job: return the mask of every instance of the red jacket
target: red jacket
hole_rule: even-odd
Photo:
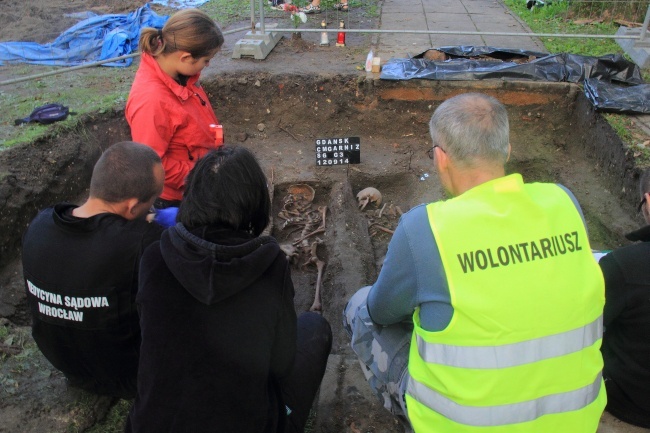
[[[132,140],[152,147],[161,158],[165,173],[164,189],[160,197],[166,200],[181,200],[186,176],[199,158],[203,156],[210,150],[216,148],[214,135],[209,128],[209,124],[219,124],[205,92],[198,82],[200,73],[188,78],[187,86],[181,86],[162,70],[154,58],[145,52],[141,55],[141,63],[135,77],[126,106],[125,115],[131,129]]]

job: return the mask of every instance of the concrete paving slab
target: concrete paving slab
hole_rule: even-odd
[[[417,15],[406,13],[395,13],[382,18],[382,28],[393,30],[428,30],[427,21],[425,15]]]
[[[650,38],[646,37],[644,41],[635,41],[628,39],[616,39],[616,41],[637,65],[642,68],[650,68]],[[641,32],[641,29],[628,28],[622,25],[616,33],[617,36],[640,36]]]
[[[477,29],[474,23],[470,22],[447,22],[435,22],[429,21],[429,29],[433,31],[444,31],[467,32],[476,32]]]
[[[515,22],[519,22],[507,12],[503,11],[505,12],[499,13],[486,14],[484,13],[474,13],[468,14],[469,18],[474,22],[482,22],[503,23],[505,20]]]
[[[432,37],[432,47],[456,46],[463,45],[480,46],[485,45],[483,41],[480,36],[458,35],[436,35],[436,37]]]
[[[393,38],[385,42],[383,40],[379,43],[381,48],[378,51],[379,55],[382,59],[382,63],[391,58],[408,58],[409,56],[414,56],[431,48],[432,44],[429,38],[421,38],[416,40],[412,39],[407,41],[401,40],[397,38]]]
[[[480,3],[463,3],[468,13],[498,13],[503,11],[505,9],[499,5],[490,4],[486,2]]]
[[[449,4],[439,4],[426,1],[423,4],[423,8],[425,12],[441,12],[446,13],[467,14],[467,10],[462,4],[457,2]]]
[[[517,49],[541,52],[545,53],[547,51],[543,45],[535,38],[499,36],[484,36],[483,38],[485,45],[497,48],[504,48]]]
[[[382,8],[382,16],[398,13],[423,14],[423,6],[420,1],[416,3],[407,3],[403,4],[393,3],[385,4]]]
[[[432,13],[426,13],[425,16],[427,22],[442,23],[448,23],[454,25],[454,24],[463,23],[471,24],[473,22],[470,16],[465,13],[461,14],[456,13],[434,12]]]
[[[509,32],[513,33],[515,32],[522,33],[526,33],[522,27],[516,22],[508,23],[484,22],[474,22],[475,25],[478,31],[493,32]]]

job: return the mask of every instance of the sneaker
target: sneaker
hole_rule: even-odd
[[[299,9],[299,12],[302,12],[306,14],[316,14],[321,13],[320,7],[318,6],[314,6],[313,4],[309,4],[308,6]]]

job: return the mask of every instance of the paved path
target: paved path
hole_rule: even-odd
[[[381,10],[380,28],[384,30],[418,30],[441,31],[531,33],[530,29],[501,2],[493,0],[384,0]],[[445,46],[470,45],[479,46],[485,45],[501,48],[515,48],[546,52],[542,43],[536,38],[526,36],[522,37],[481,35],[417,34],[400,33],[382,34],[375,38],[379,55],[387,60],[393,57],[402,58],[419,54],[430,48]]]

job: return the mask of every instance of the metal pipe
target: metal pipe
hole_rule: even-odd
[[[122,60],[139,56],[139,52],[126,55],[85,64],[42,73],[24,77],[2,81],[0,81],[0,86],[5,85],[18,83],[55,75],[57,75],[78,70],[102,65],[104,64]],[[223,32],[224,35],[249,30],[248,26],[239,28]]]
[[[255,13],[255,0],[250,0],[251,12],[251,32],[254,34],[256,32]]]
[[[272,32],[302,32],[304,33],[315,32],[319,33],[325,31],[332,33],[344,32],[349,33],[393,33],[398,34],[455,35],[471,35],[508,36],[531,37],[556,37],[579,38],[612,39],[629,39],[638,40],[640,36],[626,35],[608,35],[586,34],[570,34],[548,33],[525,33],[503,32],[485,32],[441,31],[419,30],[394,30],[372,29],[328,29],[324,30],[319,28],[315,29],[306,29],[302,28],[298,29],[288,28],[274,28]]]
[[[260,18],[260,28],[262,35],[265,35],[265,23],[264,8],[263,1],[266,1],[264,0],[259,0]]]

